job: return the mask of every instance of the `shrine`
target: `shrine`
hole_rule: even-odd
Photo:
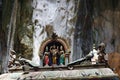
[[[59,37],[54,33],[52,37],[47,39],[41,44],[40,51],[40,55],[42,63],[43,66],[38,66],[30,60],[24,58],[20,58],[18,61],[21,63],[22,63],[20,68],[14,67],[16,68],[11,68],[8,70],[12,73],[7,73],[0,76],[0,79],[4,79],[4,80],[8,79],[19,80],[63,80],[98,80],[120,80],[117,74],[114,73],[109,67],[109,65],[104,62],[96,62],[99,60],[95,60],[93,64],[92,60],[89,62],[88,63],[88,59],[93,59],[96,54],[96,50],[97,51],[93,45],[93,50],[85,57],[79,59],[72,62],[69,62],[69,57],[70,53],[69,46],[66,41],[62,38]],[[101,47],[98,49],[102,49],[100,48],[103,47],[102,51],[104,48],[103,45],[98,46]],[[100,53],[101,51],[99,51],[99,55]],[[4,76],[8,75],[7,76],[7,77]],[[94,55],[91,55],[92,54]],[[15,76],[16,75],[18,76]],[[13,77],[14,76],[16,77]]]
[[[46,66],[61,66],[65,65],[69,63],[69,58],[70,52],[69,45],[66,40],[60,37],[58,37],[54,32],[53,35],[51,37],[44,40],[41,45],[39,55],[40,55],[41,63],[42,61],[41,65]]]

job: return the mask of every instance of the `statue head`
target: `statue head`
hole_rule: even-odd
[[[48,46],[46,46],[46,50],[44,51],[48,51]]]
[[[105,48],[105,42],[104,44],[103,42],[98,45],[99,50],[104,50]]]
[[[60,46],[60,50],[63,50],[63,46]]]
[[[49,55],[49,53],[47,52],[43,53],[46,55]]]
[[[105,42],[104,44],[103,42],[98,45],[101,47],[105,47]]]

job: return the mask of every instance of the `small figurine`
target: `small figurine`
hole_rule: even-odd
[[[64,65],[65,60],[65,56],[64,51],[62,46],[60,46],[60,65]]]
[[[64,65],[65,59],[65,54],[62,52],[60,56],[60,65]]]
[[[52,54],[52,62],[53,64],[57,64],[57,59],[58,47],[56,49],[56,46],[54,45],[50,47],[50,51]]]
[[[97,64],[98,60],[98,52],[95,48],[95,44],[93,44],[93,50],[89,52],[91,53],[88,54],[88,56],[91,56],[91,60],[92,64]]]
[[[49,63],[49,53],[47,52],[45,52],[44,56],[44,60],[45,66],[50,66],[48,65]]]

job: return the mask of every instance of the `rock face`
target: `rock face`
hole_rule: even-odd
[[[2,13],[1,15],[2,11],[2,0],[0,0],[0,19],[2,18]],[[2,26],[2,20],[0,20],[0,25],[1,28]],[[1,42],[0,45],[0,52],[2,48],[1,47]],[[1,63],[1,58],[0,56],[0,61]],[[0,54],[1,57],[2,55]]]
[[[2,54],[1,53],[2,49],[1,46],[2,48],[1,43],[1,39],[0,42],[0,75],[1,73],[1,69],[2,71],[1,66],[1,60],[2,62],[1,58],[2,60]],[[0,0],[0,19],[2,18],[2,0]],[[2,26],[2,20],[0,20],[0,25],[1,28]]]
[[[44,0],[38,1],[37,0],[33,2],[34,11],[33,9],[33,22],[37,21],[36,25],[34,27],[34,43],[33,54],[38,54],[38,47],[40,47],[41,43],[45,38],[50,37],[53,31],[54,32],[59,36],[64,38],[68,40],[70,46],[71,52],[71,61],[74,60],[78,59],[81,57],[85,56],[91,50],[93,43],[98,44],[102,42],[104,42],[106,45],[106,53],[117,51],[118,53],[119,51],[120,46],[119,41],[120,40],[119,33],[119,15],[120,17],[119,6],[120,2],[116,0],[115,1],[109,0],[111,1],[105,0],[107,1],[99,1],[83,0],[79,1],[65,0]],[[105,5],[107,6],[102,6]]]
[[[31,6],[32,2],[33,1],[28,0],[24,1],[22,0],[18,2],[18,10],[17,15],[18,13],[17,18],[17,24],[16,22],[17,26],[16,32],[15,36],[16,34],[15,39],[15,50],[17,51],[18,55],[21,54],[19,55],[23,55],[21,56],[28,59],[32,59],[33,47],[33,26],[31,25],[32,23],[32,4]]]
[[[92,48],[93,43],[98,44],[103,41],[106,45],[106,53],[112,52],[117,51],[115,52],[120,52],[120,37],[119,35],[120,27],[119,23],[120,19],[120,1],[118,0],[104,0],[106,1],[96,0],[33,0],[33,2],[30,0],[21,0],[19,1],[18,2],[18,7],[16,27],[15,38],[14,43],[15,41],[14,47],[15,51],[19,54],[22,54],[22,56],[28,59],[31,59],[38,64],[40,64],[39,50],[43,41],[47,38],[50,38],[53,33],[55,33],[60,37],[65,39],[68,43],[71,51],[70,60],[71,61],[78,59],[86,55]],[[6,5],[3,9],[3,25],[1,30],[0,28],[0,32],[4,34],[0,36],[1,39],[4,35],[6,36],[0,43],[0,52],[4,53],[1,48],[3,46],[2,43],[6,42],[7,35],[7,31],[11,14],[10,15],[12,7],[12,1],[7,2],[7,0],[3,0],[5,6]],[[7,8],[8,4],[9,8]]]
[[[75,55],[77,59],[78,54],[82,53],[81,56],[85,54],[86,55],[91,48],[91,47],[93,43],[98,44],[101,42],[104,42],[106,45],[106,53],[114,52],[115,51],[120,52],[119,50],[120,42],[119,43],[120,37],[118,33],[120,29],[119,24],[119,22],[118,22],[120,19],[118,19],[120,16],[119,6],[120,2],[118,0],[112,1],[113,0],[99,1],[95,1],[91,2],[91,0],[81,0],[79,3],[80,5],[77,17],[78,17],[78,21],[77,19],[75,29],[76,29],[74,39],[76,44],[74,44],[75,49],[74,53],[75,52],[79,53]],[[93,17],[90,17],[91,16]],[[87,25],[88,24],[90,25]]]
[[[38,55],[39,53],[39,49],[41,45],[41,44],[46,38],[51,37],[52,34],[55,33],[60,37],[61,37],[67,40],[71,48],[71,51],[74,51],[72,50],[73,42],[74,27],[74,23],[75,21],[73,20],[75,16],[74,11],[75,11],[74,7],[75,9],[75,2],[71,0],[34,0],[33,3],[33,8],[34,6],[33,13],[33,22],[35,22],[34,28],[33,41],[34,48],[33,49],[33,61],[35,61],[35,62],[39,60],[38,57],[39,59]]]

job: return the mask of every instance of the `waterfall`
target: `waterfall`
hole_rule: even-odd
[[[48,37],[50,37],[53,32],[57,34],[58,36],[68,40],[69,45],[70,43],[70,48],[73,43],[70,42],[73,42],[73,34],[74,26],[74,22],[73,18],[75,17],[74,14],[75,2],[71,0],[70,1],[66,0],[34,0],[32,5],[34,9],[33,10],[33,15],[32,20],[34,24],[33,42],[33,58],[32,60],[38,64],[40,64],[40,60],[39,56],[40,52],[39,50],[42,42],[43,41]],[[48,28],[47,25],[50,25]]]

